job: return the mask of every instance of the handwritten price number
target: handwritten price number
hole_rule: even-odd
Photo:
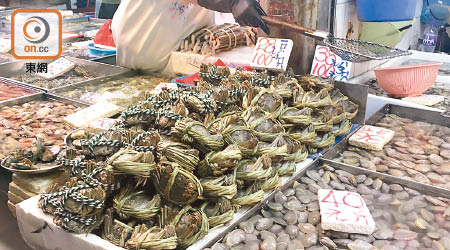
[[[361,128],[355,135],[357,140],[361,140],[366,142],[367,143],[378,143],[386,139],[384,135],[388,134],[390,132],[389,131],[382,128],[377,129],[379,128],[364,126],[366,127]]]
[[[318,75],[324,77],[328,77],[329,75],[330,70],[335,72],[335,68],[334,66],[337,60],[337,56],[333,54],[328,47],[318,47],[315,59],[318,63],[316,63],[313,69],[313,73],[314,75]]]
[[[333,190],[330,190],[328,194],[321,200],[321,202],[330,203],[334,203],[335,205],[335,207],[339,207],[339,204],[349,206],[355,208],[362,208],[364,204],[362,199],[359,195],[352,193],[348,193],[342,198],[342,202],[338,202],[335,195]],[[351,199],[348,201],[347,199],[352,196],[358,197],[356,198],[358,199]],[[332,199],[331,201],[329,200]]]
[[[333,203],[337,209],[328,208],[328,213],[325,214],[335,218],[336,220],[344,222],[350,220],[345,218],[341,218],[340,215],[344,213],[339,209],[346,208],[338,205],[344,205],[351,208],[356,209],[361,209],[364,205],[362,198],[358,195],[353,193],[348,193],[342,198],[342,202],[337,200],[333,190],[330,190],[328,194],[320,202],[329,203]],[[361,218],[364,219],[364,224],[368,226],[367,216],[364,211],[358,210],[354,211],[350,211],[355,218],[355,222],[359,223]],[[352,197],[354,198],[349,198]]]
[[[257,54],[256,52],[253,58],[252,63],[259,65],[263,65],[267,67],[269,65],[272,63],[273,59],[272,53],[274,52],[276,45],[276,39],[267,38],[263,38],[259,40],[257,50],[256,48]]]

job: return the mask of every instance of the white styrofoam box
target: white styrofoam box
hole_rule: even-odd
[[[254,47],[249,47],[245,46],[236,48],[230,51],[219,52],[214,56],[204,56],[199,54],[195,54],[190,52],[180,52],[178,51],[172,52],[168,65],[164,71],[165,74],[179,74],[188,75],[193,74],[199,71],[199,68],[202,63],[210,63],[214,64],[219,58],[229,67],[234,68],[251,65],[250,64],[252,57]]]

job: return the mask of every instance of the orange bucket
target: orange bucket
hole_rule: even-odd
[[[437,78],[439,67],[442,63],[430,63],[428,64],[407,65],[403,66],[391,67],[375,69],[374,70],[378,84],[388,93],[396,97],[419,96],[425,91],[432,87]]]

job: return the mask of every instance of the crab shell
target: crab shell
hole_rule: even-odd
[[[190,172],[180,167],[178,164],[167,161],[162,161],[157,164],[154,172],[152,175],[153,182],[158,192],[167,200],[175,204],[183,205],[191,203],[195,201],[198,197],[202,195],[203,189],[201,184],[197,177]]]

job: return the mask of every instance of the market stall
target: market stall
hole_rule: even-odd
[[[200,181],[205,183],[201,185],[203,191],[203,195],[206,195],[205,190],[210,193],[207,197],[213,201],[215,200],[215,193],[214,189],[221,187],[211,181],[218,181],[227,174],[232,174],[232,176],[236,174],[236,178],[243,180],[246,186],[242,186],[244,192],[242,197],[236,198],[232,203],[235,208],[242,207],[236,210],[236,217],[231,214],[219,220],[222,216],[217,216],[218,222],[211,221],[211,233],[204,239],[207,239],[196,244],[203,245],[216,235],[223,234],[229,227],[223,227],[213,228],[222,224],[226,224],[230,221],[236,221],[254,208],[254,204],[262,205],[261,200],[274,194],[270,190],[284,184],[290,180],[289,176],[305,168],[312,160],[306,159],[308,152],[314,153],[335,144],[335,136],[341,137],[349,132],[352,126],[349,122],[352,119],[363,121],[364,111],[358,113],[358,108],[365,105],[365,99],[359,95],[364,92],[364,88],[352,92],[343,84],[319,78],[309,77],[290,78],[280,75],[278,80],[269,80],[268,76],[263,74],[255,74],[248,71],[237,71],[231,75],[227,67],[208,65],[203,65],[202,68],[200,80],[201,87],[196,87],[195,90],[200,92],[192,92],[190,88],[176,90],[168,96],[168,90],[162,89],[162,92],[150,94],[146,101],[140,103],[136,106],[130,108],[123,113],[121,119],[125,129],[130,126],[151,126],[152,117],[156,115],[168,118],[168,121],[175,119],[184,119],[178,115],[169,113],[178,110],[183,110],[181,104],[186,105],[183,112],[188,112],[192,118],[197,117],[198,121],[191,121],[193,126],[203,126],[199,121],[203,120],[204,112],[210,107],[214,113],[220,111],[224,114],[228,114],[223,109],[231,108],[235,105],[246,107],[247,111],[242,114],[242,119],[240,114],[235,112],[221,118],[215,120],[214,116],[208,118],[210,124],[209,129],[215,129],[212,131],[223,131],[226,141],[221,143],[239,143],[237,148],[230,147],[232,144],[223,151],[211,152],[206,155],[212,158],[204,163],[203,167],[193,172],[199,175]],[[134,137],[118,139],[124,141],[117,144],[112,141],[107,142],[112,134],[103,138],[97,136],[106,136],[106,134],[96,136],[87,133],[81,133],[81,144],[79,144],[80,137],[79,133],[75,133],[69,134],[66,144],[69,150],[83,150],[79,152],[85,152],[86,146],[85,142],[91,141],[94,151],[91,152],[97,152],[96,148],[100,146],[97,141],[109,144],[114,147],[107,150],[109,155],[114,152],[120,153],[118,145],[128,145],[129,142],[132,150],[143,150],[155,148],[151,143],[152,137],[142,140],[151,134],[143,133],[144,134],[134,133]],[[21,228],[26,227],[28,221],[35,221],[39,218],[42,221],[49,217],[42,217],[42,211],[37,209],[28,210],[29,206],[24,204],[20,209],[19,215],[24,217],[21,223]],[[209,73],[212,68],[220,69],[224,75],[222,82],[229,78],[233,84],[222,90],[223,94],[215,95],[213,91],[218,81],[217,78]],[[112,79],[113,81],[104,80],[90,85],[83,83],[79,86],[84,87],[99,85],[107,88],[121,77],[124,77],[120,84],[131,83],[137,78],[127,78],[126,71],[124,74],[106,79]],[[233,160],[233,165],[224,165],[220,167],[220,159],[227,161],[225,157],[233,157],[234,151],[239,154],[239,160],[243,157],[247,157],[247,167],[242,166],[240,171],[237,167],[238,172],[233,173],[233,169],[238,166],[239,161]],[[198,150],[208,152],[215,149],[209,147],[216,147],[208,138],[197,137],[196,132],[192,131],[190,136],[193,136],[199,145]],[[143,175],[130,169],[129,170],[123,169],[118,165],[112,163],[113,171],[119,175],[141,176],[137,180],[149,174]],[[279,166],[274,165],[271,167],[265,163],[261,165],[266,154],[272,155],[275,151],[282,157],[278,159],[273,158],[274,162],[280,162]],[[245,81],[259,82],[264,86],[268,86],[275,84],[281,88],[277,91],[263,87],[255,87],[240,85]],[[179,154],[183,155],[184,149],[179,148],[180,152],[174,152],[165,156],[170,160],[174,161],[175,166],[176,162],[180,162],[181,166],[188,163],[181,158],[172,158]],[[256,134],[252,136],[251,145],[240,140],[236,133],[249,133],[253,134],[254,129]],[[170,152],[180,146],[189,148],[188,144],[183,144],[170,146],[171,142],[167,144],[160,142],[156,148],[163,147],[174,148],[166,152]],[[73,160],[62,160],[63,164],[72,169],[72,175],[77,168]],[[189,241],[189,245],[194,244],[193,247],[196,248],[195,242],[204,237],[208,231],[204,231]],[[164,123],[158,127],[154,127],[159,130],[161,135],[167,136],[168,131],[164,129]],[[176,132],[177,126],[184,124],[181,120],[175,123],[171,122],[169,126],[175,126],[173,132],[176,135],[180,132]],[[178,203],[177,198],[169,196],[164,192],[158,193],[166,198]],[[249,122],[247,126],[237,125],[232,125],[233,120],[238,121],[242,124]],[[326,118],[324,113],[321,113],[321,109],[328,110],[330,116]],[[312,118],[317,129],[313,126],[306,126]],[[254,169],[258,175],[253,176],[255,173],[248,172],[247,168]],[[255,92],[252,88],[258,88],[265,91],[259,93]],[[230,190],[232,193],[227,197],[231,198],[236,195],[236,191]],[[333,108],[334,105],[343,105],[341,110]],[[259,190],[249,191],[262,184],[260,192]],[[153,175],[152,164],[150,164],[151,169],[142,171],[149,171],[150,175]],[[29,220],[24,218],[32,215],[36,219]],[[310,146],[307,147],[299,145],[300,141]],[[248,157],[255,154],[260,155],[259,158]],[[156,113],[151,113],[151,107],[156,108]],[[270,117],[265,115],[277,113],[277,116]],[[58,94],[64,95],[64,86]],[[93,89],[87,88],[85,93],[90,93]],[[285,130],[288,134],[284,135],[278,133]],[[70,229],[67,224],[66,230],[78,230],[74,228]],[[250,108],[257,113],[253,114],[249,112]],[[76,88],[71,88],[67,90],[75,92]],[[265,113],[273,109],[276,113]],[[195,143],[193,148],[188,150],[195,152]],[[14,166],[17,164],[12,161],[10,167]],[[302,147],[298,149],[290,149],[290,147]],[[349,101],[343,93],[349,95]],[[171,106],[180,101],[178,106]],[[99,155],[103,160],[106,155]],[[311,90],[319,91],[317,95]],[[186,178],[192,174],[185,173]],[[266,123],[271,126],[260,126]],[[169,107],[169,109],[165,111],[164,106]],[[50,196],[49,204],[53,204]],[[125,130],[121,133],[131,133]],[[225,146],[218,146],[216,150]],[[193,165],[191,171],[197,167]],[[178,244],[187,244],[182,241]],[[255,145],[260,145],[258,150]],[[85,171],[84,166],[80,171]],[[209,161],[215,161],[214,165]],[[59,226],[63,225],[55,221]],[[269,101],[274,98],[275,102]],[[196,203],[201,205],[204,202]],[[270,103],[265,103],[267,99]],[[219,136],[216,140],[221,140]],[[261,149],[261,153],[256,153]],[[137,162],[133,164],[143,164]],[[262,190],[267,190],[265,194]],[[198,197],[198,193],[193,197]],[[223,88],[228,85],[222,85]],[[198,152],[192,156],[198,155]],[[33,244],[39,244],[33,241]],[[268,177],[267,181],[263,180]],[[303,86],[301,89],[299,84]],[[84,164],[81,160],[80,164]],[[210,190],[213,186],[217,186]],[[354,89],[357,89],[356,84]],[[271,156],[276,158],[276,155]],[[36,197],[34,202],[37,202]],[[194,201],[198,198],[193,198]],[[252,192],[246,194],[245,192]],[[86,183],[92,183],[91,181]],[[92,157],[88,155],[85,156]]]

